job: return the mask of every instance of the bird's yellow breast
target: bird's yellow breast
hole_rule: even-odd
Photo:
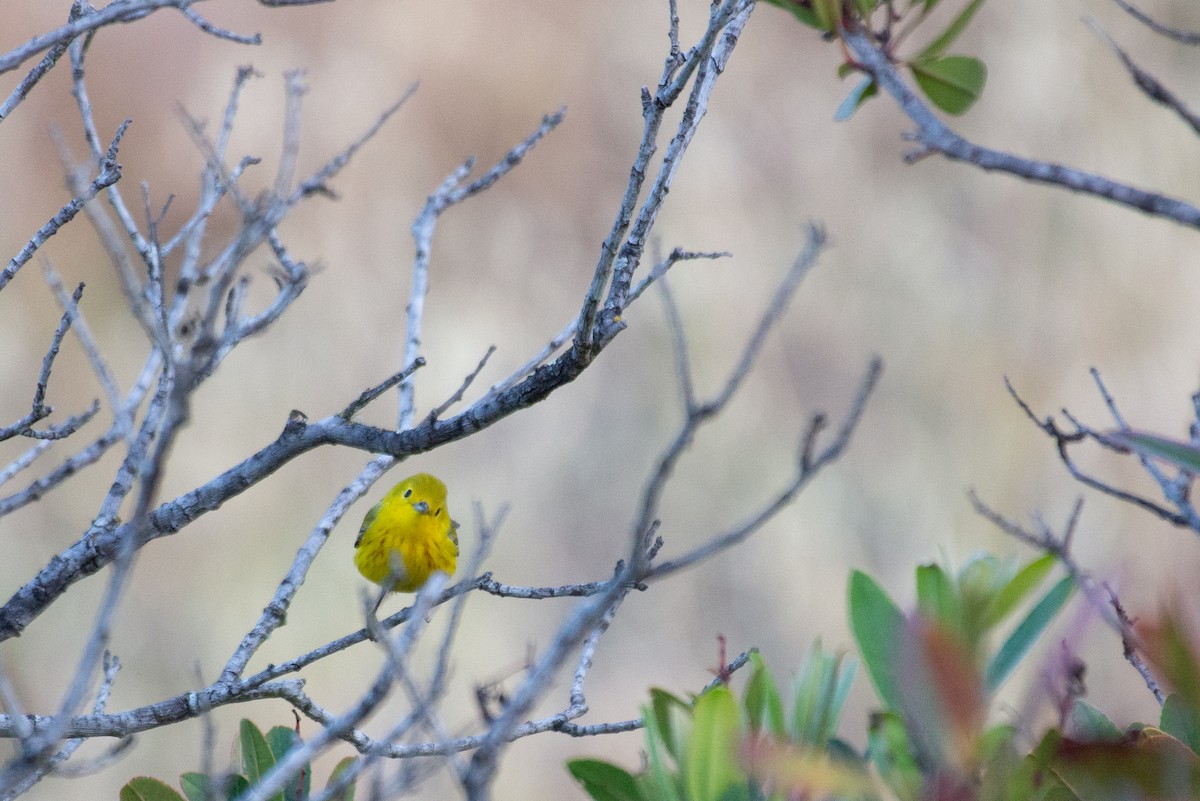
[[[412,592],[420,588],[436,569],[453,575],[458,551],[456,532],[445,503],[445,487],[439,480],[427,474],[418,474],[396,485],[383,500],[369,511],[364,519],[356,545],[355,565],[364,577],[393,591]]]

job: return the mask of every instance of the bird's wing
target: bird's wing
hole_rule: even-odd
[[[373,506],[366,514],[360,528],[354,544],[356,548],[360,545],[365,533],[375,521],[382,506],[382,501]]]

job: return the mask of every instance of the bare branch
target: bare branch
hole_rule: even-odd
[[[374,387],[364,391],[359,397],[340,412],[338,416],[348,421],[358,414],[362,409],[385,392],[398,384],[403,380],[409,377],[418,369],[426,365],[425,359],[418,356],[409,366]]]
[[[91,527],[0,607],[0,641],[17,635],[76,582],[111,565],[108,586],[69,689],[55,716],[0,715],[0,733],[20,732],[26,746],[0,779],[8,787],[42,774],[89,736],[121,736],[200,716],[221,705],[279,697],[322,727],[318,734],[283,758],[245,797],[269,798],[292,783],[305,763],[340,739],[364,753],[354,772],[378,760],[432,754],[450,756],[469,798],[488,798],[499,755],[512,739],[550,731],[583,737],[638,728],[641,721],[580,724],[588,710],[587,679],[605,633],[627,594],[744,539],[788,503],[815,474],[844,450],[879,376],[878,361],[872,364],[842,427],[826,445],[823,414],[814,417],[799,444],[795,479],[746,523],[672,562],[656,562],[663,543],[652,515],[667,476],[699,425],[720,412],[744,383],[765,340],[823,245],[821,231],[812,226],[806,250],[792,267],[714,400],[698,404],[691,381],[680,313],[663,285],[684,384],[686,422],[649,483],[627,557],[605,581],[550,587],[516,587],[495,581],[489,572],[447,588],[440,574],[419,593],[413,605],[379,623],[369,612],[367,627],[247,676],[247,666],[284,620],[319,551],[351,506],[389,469],[408,457],[466,437],[540,401],[581,374],[620,330],[629,304],[680,260],[728,255],[677,251],[648,271],[637,272],[668,191],[754,4],[752,0],[724,0],[713,6],[708,27],[693,48],[681,49],[677,3],[669,1],[669,52],[655,94],[643,93],[645,132],[621,208],[593,274],[593,286],[574,323],[532,362],[456,416],[440,418],[465,396],[495,350],[491,347],[453,395],[423,418],[415,414],[410,377],[417,366],[435,225],[442,211],[491,187],[562,121],[563,111],[552,115],[489,170],[471,181],[472,160],[453,172],[431,196],[412,226],[416,250],[402,359],[406,369],[345,405],[341,412],[313,421],[295,410],[274,440],[215,478],[170,501],[156,497],[172,445],[189,416],[192,393],[238,343],[270,325],[304,291],[309,267],[290,253],[277,227],[292,207],[313,194],[331,194],[328,183],[412,93],[385,111],[367,132],[309,177],[295,183],[302,88],[298,73],[289,74],[282,149],[272,191],[254,199],[237,184],[252,158],[229,168],[228,145],[242,88],[253,72],[239,71],[219,130],[209,133],[195,117],[185,121],[204,158],[200,200],[175,236],[159,235],[172,202],[141,188],[142,223],[136,222],[115,186],[108,191],[109,209],[95,208],[93,219],[125,285],[130,311],[150,333],[150,350],[138,382],[124,398],[106,377],[99,349],[84,342],[120,425],[69,464],[79,467],[123,438],[128,448]],[[77,714],[85,689],[94,682],[136,550],[152,540],[180,532],[196,519],[261,482],[290,461],[324,444],[354,447],[378,456],[336,496],[308,536],[263,612],[230,655],[217,681],[194,691],[116,714],[103,711],[112,680],[105,657],[100,698],[92,715]],[[550,643],[530,664],[497,716],[480,732],[455,738],[439,716],[466,594],[476,590],[517,599],[576,598]],[[362,697],[342,714],[331,712],[305,693],[301,680],[282,677],[373,637],[384,649],[384,666]],[[434,606],[452,601],[453,608],[429,679],[411,673],[408,658]],[[65,40],[76,68],[74,87],[90,149],[100,148],[83,74],[92,28],[79,27]],[[279,264],[271,270],[279,291],[263,311],[251,310],[246,257],[266,243]],[[384,737],[371,738],[357,728],[398,685],[413,706]],[[401,388],[397,431],[363,424],[352,419],[369,403],[397,384]],[[258,41],[214,26],[183,1],[121,0],[145,13],[169,5],[210,35],[246,43]],[[201,248],[212,212],[223,199],[237,205],[242,225],[230,238]],[[648,187],[644,186],[665,111],[686,95],[682,118]],[[574,666],[569,687],[555,713],[533,719],[557,674]],[[489,525],[479,510],[480,539],[468,573],[480,569],[503,512]],[[402,765],[395,787],[409,787],[441,760],[428,760],[420,766]],[[62,339],[68,324],[87,339],[77,302],[65,307]],[[183,245],[177,280],[163,257]],[[73,470],[65,463],[49,486],[58,486]],[[127,523],[117,516],[137,488]],[[45,394],[42,380],[33,407],[41,410]],[[745,653],[721,673],[747,663]],[[474,749],[468,764],[455,755]],[[105,156],[115,161],[115,141]]]
[[[86,448],[67,459],[57,468],[34,482],[24,490],[0,499],[0,517],[10,513],[43,497],[47,492],[60,485],[85,467],[98,461],[110,447],[124,439],[115,426]],[[49,442],[38,443],[49,446]]]
[[[0,106],[0,122],[8,117],[18,104],[24,101],[34,86],[55,66],[70,44],[69,39],[57,43],[48,48],[44,56],[18,84],[9,96]],[[73,0],[68,15],[68,22],[74,22],[82,16],[84,6],[82,0]]]
[[[30,412],[18,421],[8,426],[0,427],[0,441],[19,435],[48,440],[66,438],[90,419],[98,410],[98,405],[94,404],[90,412],[43,431],[39,432],[32,429],[33,424],[47,417],[53,412],[52,408],[45,405],[47,387],[54,362],[59,352],[63,338],[69,329],[73,318],[69,313],[64,312],[54,333],[49,347],[43,359],[41,369],[36,384]],[[84,285],[80,283],[71,295],[72,301],[77,304],[82,296]]]
[[[0,56],[0,74],[17,68],[25,61],[39,53],[71,42],[81,35],[115,23],[123,23],[138,20],[162,8],[184,8],[196,0],[136,0],[136,2],[112,3],[101,9],[92,9],[51,32],[31,38],[26,44]]]
[[[127,119],[119,128],[108,150],[108,156],[101,162],[98,176],[69,202],[37,232],[0,273],[0,289],[1,291],[47,240],[73,219],[80,210],[103,189],[116,183],[121,176],[121,167],[115,160],[121,139],[130,123]]]
[[[1035,182],[1058,186],[1077,192],[1103,198],[1154,216],[1163,217],[1193,228],[1200,228],[1200,208],[1181,200],[1121,183],[1102,176],[1053,163],[1017,157],[1005,152],[987,148],[966,140],[945,125],[904,81],[885,53],[862,31],[846,31],[843,39],[858,60],[918,128],[910,137],[921,144],[921,148],[905,157],[910,163],[931,153],[940,153],[948,158],[972,164],[985,170],[1004,172]]]
[[[182,6],[179,11],[200,30],[217,38],[240,44],[251,45],[262,45],[262,38],[261,34],[244,35],[217,26],[204,18],[190,6]]]
[[[482,371],[490,358],[496,352],[496,347],[491,344],[473,371],[467,375],[458,389],[445,401],[429,413],[426,418],[427,423],[435,421],[452,406],[462,400],[466,391]]]
[[[1096,33],[1103,38],[1110,48],[1118,57],[1138,87],[1147,98],[1173,111],[1198,134],[1200,134],[1200,116],[1191,111],[1183,100],[1168,89],[1155,77],[1132,60],[1128,53],[1115,42],[1094,20],[1089,18],[1087,21]]]
[[[327,186],[328,181],[342,170],[359,150],[363,146],[377,135],[380,130],[417,90],[417,84],[412,84],[395,102],[382,113],[370,127],[345,149],[330,159],[312,175],[300,182],[286,201],[289,206],[294,205],[305,197],[315,194],[331,195],[332,191]]]
[[[207,226],[207,221],[218,203],[234,187],[242,172],[257,160],[245,159],[226,176],[222,166],[226,157],[242,92],[250,78],[261,76],[252,67],[241,67],[237,71],[214,146],[213,158],[206,158],[205,168],[201,176],[201,198],[193,215],[180,228],[176,235],[161,245],[161,251],[165,255],[170,253],[181,244],[185,244],[185,255],[180,267],[181,277],[194,282],[199,261],[200,244]],[[189,130],[193,127],[189,116],[181,110],[181,117]]]
[[[678,307],[670,290],[665,275],[658,283],[664,311],[672,337],[672,344],[676,365],[676,370],[686,416],[692,416],[696,410],[695,394],[687,345],[687,339]]]
[[[824,242],[824,235],[818,226],[810,224],[805,247],[773,295],[754,332],[742,352],[738,363],[731,371],[723,388],[713,400],[697,405],[691,396],[690,379],[683,390],[686,420],[672,444],[660,458],[652,477],[644,489],[639,508],[639,516],[634,526],[634,536],[640,538],[649,530],[658,513],[660,497],[679,460],[689,447],[698,429],[721,412],[730,401],[749,373],[767,335],[780,318],[801,282],[815,263]],[[643,549],[635,549],[633,558],[635,562],[634,575],[640,578],[644,553]],[[678,339],[681,335],[676,333],[673,338]]]
[[[1172,478],[1165,475],[1157,464],[1147,457],[1138,455],[1143,467],[1159,485],[1164,495],[1176,508],[1172,510],[1150,499],[1129,491],[1121,489],[1091,475],[1080,468],[1070,454],[1070,446],[1089,439],[1114,452],[1126,453],[1127,449],[1113,441],[1104,434],[1085,425],[1064,408],[1063,414],[1073,427],[1069,430],[1060,427],[1051,415],[1044,420],[1039,419],[1006,379],[1006,386],[1011,396],[1030,420],[1055,441],[1060,459],[1074,478],[1085,485],[1124,502],[1132,504],[1161,518],[1176,526],[1192,528],[1200,534],[1200,513],[1195,509],[1188,496],[1191,479],[1182,472]],[[1101,395],[1121,430],[1130,429],[1094,367],[1091,372]]]
[[[565,110],[561,109],[554,114],[545,116],[536,129],[479,178],[468,184],[464,184],[474,165],[473,157],[452,172],[430,196],[411,226],[411,232],[416,246],[410,300],[406,310],[408,321],[405,338],[404,360],[409,361],[415,357],[420,344],[420,325],[423,314],[424,299],[428,290],[428,271],[434,231],[439,217],[448,209],[487,189],[520,163],[527,153],[544,137],[560,124],[565,115]],[[415,418],[414,401],[414,385],[407,381],[400,385],[400,405],[399,428],[410,427]],[[438,415],[432,415],[426,422],[431,423]]]
[[[52,445],[52,441],[43,439],[27,450],[7,465],[0,473],[0,485],[9,481],[20,472],[28,467]],[[3,501],[0,501],[0,514],[3,514]]]
[[[417,594],[413,608],[414,612],[407,626],[395,642],[387,640],[389,658],[370,688],[351,709],[337,719],[328,723],[313,737],[291,750],[270,769],[259,781],[240,797],[244,801],[265,801],[283,790],[311,759],[333,741],[339,739],[379,706],[385,697],[423,628],[434,602],[444,587],[445,575],[435,573]]]
[[[1082,508],[1082,498],[1076,500],[1062,536],[1057,536],[1039,520],[1040,533],[1030,532],[987,506],[972,489],[968,492],[968,496],[977,513],[1008,535],[1037,549],[1054,555],[1067,571],[1102,620],[1119,635],[1122,641],[1124,657],[1139,673],[1158,702],[1163,704],[1165,696],[1138,652],[1132,622],[1125,612],[1115,592],[1105,584],[1100,584],[1078,565],[1069,550]]]
[[[1164,36],[1186,45],[1200,45],[1200,33],[1169,27],[1158,22],[1126,0],[1114,0],[1114,2],[1131,16],[1153,31]]]
[[[83,318],[77,304],[76,298],[80,296],[78,289],[74,295],[67,293],[60,277],[49,261],[43,263],[43,271],[45,279],[55,296],[66,317],[70,319],[74,331],[84,350],[114,413],[114,423],[123,437],[131,436],[131,422],[125,413],[116,381],[108,367],[86,322]]]
[[[483,397],[489,399],[501,391],[511,388],[519,381],[527,377],[570,341],[581,324],[581,318],[577,315],[574,319],[560,330],[545,347],[507,377],[493,385]],[[638,282],[630,292],[627,305],[631,303],[663,276],[678,262],[690,260],[711,260],[730,257],[728,252],[693,252],[675,248],[664,260],[660,262],[644,277]]]
[[[652,97],[647,87],[642,90],[643,132],[637,155],[614,224],[605,240],[578,318],[579,324],[574,337],[575,349],[590,361],[596,349],[617,334],[622,326],[618,318],[629,301],[628,292],[632,277],[640,261],[647,237],[665,200],[666,192],[706,111],[710,93],[736,43],[754,5],[743,0],[726,0],[711,7],[709,24],[700,42],[690,51],[681,70],[674,52],[668,55],[656,94]],[[678,130],[668,146],[657,175],[635,218],[635,209],[654,153],[664,113],[675,101],[693,74],[696,78]],[[598,316],[607,284],[608,288],[604,320]]]
[[[285,74],[286,100],[280,158],[274,189],[275,195],[280,198],[287,197],[291,190],[294,178],[299,150],[299,141],[301,126],[301,100],[307,92],[307,86],[303,82],[303,70],[290,70]]]
[[[871,361],[865,376],[837,434],[818,456],[811,458],[812,442],[819,427],[813,426],[803,440],[797,471],[790,483],[745,522],[676,558],[657,562],[647,568],[639,578],[648,583],[692,566],[742,542],[758,530],[796,497],[820,470],[837,459],[848,445],[882,372],[882,362],[877,358]],[[815,415],[814,421],[823,419],[823,415]]]

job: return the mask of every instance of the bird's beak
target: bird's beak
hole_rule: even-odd
[[[424,514],[428,514],[430,510],[429,504],[425,501],[420,501],[413,505],[413,508],[419,513]]]

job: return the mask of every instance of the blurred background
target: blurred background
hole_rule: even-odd
[[[1041,415],[1067,408],[1098,428],[1112,423],[1087,371],[1098,368],[1133,426],[1184,436],[1200,357],[1194,233],[1097,201],[932,158],[905,166],[907,122],[886,99],[870,101],[848,124],[831,120],[850,83],[835,78],[840,51],[772,6],[753,14],[667,202],[651,247],[731,251],[731,260],[680,264],[672,274],[702,395],[717,391],[771,292],[801,248],[807,220],[823,223],[831,240],[730,411],[702,434],[673,481],[663,509],[664,556],[680,553],[746,518],[790,479],[798,436],[817,409],[841,418],[873,353],[887,369],[848,453],[750,542],[628,600],[599,649],[588,685],[589,723],[635,717],[652,684],[685,694],[710,680],[721,633],[734,653],[757,645],[781,678],[796,668],[814,637],[833,650],[850,648],[844,592],[851,567],[868,570],[903,604],[912,603],[913,567],[934,558],[956,567],[980,549],[1025,560],[1033,555],[973,513],[967,489],[1019,522],[1036,512],[1058,526],[1082,491],[1004,390],[1005,375]],[[180,107],[216,128],[239,64],[262,72],[244,93],[231,154],[262,157],[243,183],[252,192],[271,186],[278,157],[286,69],[306,70],[300,169],[310,172],[364,131],[413,81],[418,93],[333,183],[339,199],[313,198],[281,228],[294,256],[319,266],[305,294],[271,330],[239,347],[199,393],[165,474],[164,500],[207,481],[275,438],[291,408],[324,417],[399,368],[413,244],[408,227],[430,191],[469,155],[489,166],[561,105],[567,120],[494,189],[443,216],[435,238],[417,400],[425,412],[453,392],[491,344],[498,348],[474,393],[521,365],[575,314],[614,215],[641,131],[639,87],[657,82],[667,45],[666,2],[341,2],[289,9],[215,0],[198,8],[217,25],[265,37],[259,48],[215,40],[170,11],[101,32],[90,51],[90,87],[102,138],[132,118],[120,157],[126,201],[137,209],[143,181],[156,208],[175,195],[163,230],[171,232],[195,202],[202,159],[180,122]],[[683,417],[661,302],[650,292],[625,315],[630,326],[579,381],[478,435],[401,464],[373,494],[417,469],[443,476],[468,551],[479,528],[471,506],[510,511],[486,568],[508,583],[546,585],[606,578],[625,551],[644,478]],[[1200,152],[1185,125],[1145,100],[1083,17],[1091,17],[1177,92],[1194,88],[1200,54],[1152,35],[1106,0],[987,3],[955,49],[984,58],[990,75],[982,100],[953,126],[978,143],[1076,166],[1187,198],[1200,181]],[[111,645],[124,664],[109,709],[145,705],[211,681],[270,597],[311,527],[370,455],[327,447],[309,454],[181,532],[144,548]],[[85,149],[64,63],[0,127],[0,253],[10,258],[68,198],[53,141],[57,132],[78,158]],[[1166,598],[1192,590],[1200,556],[1192,535],[1089,492],[1075,541],[1078,561],[1115,586],[1133,615],[1153,615]],[[468,602],[443,721],[452,734],[477,731],[476,684],[516,679],[528,652],[544,646],[571,604],[478,598]],[[361,589],[350,553],[366,499],[334,531],[288,616],[251,668],[302,653],[361,626]],[[117,465],[115,453],[36,504],[0,519],[0,594],[6,598],[86,529]],[[54,712],[106,583],[103,574],[80,583],[0,652],[27,711]],[[1116,638],[1075,601],[1029,668],[1009,681],[1001,711],[1013,719],[1039,691],[1038,670],[1065,637],[1087,662],[1091,697],[1121,724],[1158,715]],[[82,309],[124,390],[147,352],[104,254],[82,216],[41,250],[70,282],[87,281]],[[0,423],[22,417],[59,312],[34,260],[0,296]],[[508,751],[496,794],[582,797],[561,764],[570,755],[602,755],[637,766],[641,734],[578,741],[550,734],[519,741]],[[111,798],[129,777],[200,769],[204,725],[192,722],[145,734],[122,761],[90,779],[43,781],[29,799]],[[381,666],[381,652],[367,643],[305,670],[308,693],[331,712],[344,711]],[[49,386],[57,421],[102,395],[77,343],[69,336]],[[8,1],[0,6],[3,52],[62,23],[69,3]],[[245,716],[265,728],[293,721],[283,701],[217,710],[218,760]],[[1080,451],[1081,461],[1103,478],[1153,495],[1155,489],[1126,458]],[[5,495],[45,472],[108,423],[107,410],[81,435],[57,447],[4,489]],[[842,731],[860,739],[875,695],[861,674]],[[1140,6],[1167,23],[1200,28],[1192,3],[1146,0]],[[685,45],[703,29],[708,3],[682,0]],[[252,303],[272,297],[268,253],[254,263]],[[394,425],[393,395],[371,405],[362,420]],[[380,734],[408,705],[398,697],[366,727]],[[539,712],[566,706],[566,676]],[[2,465],[30,444],[0,445]],[[24,71],[0,75],[5,95]]]

